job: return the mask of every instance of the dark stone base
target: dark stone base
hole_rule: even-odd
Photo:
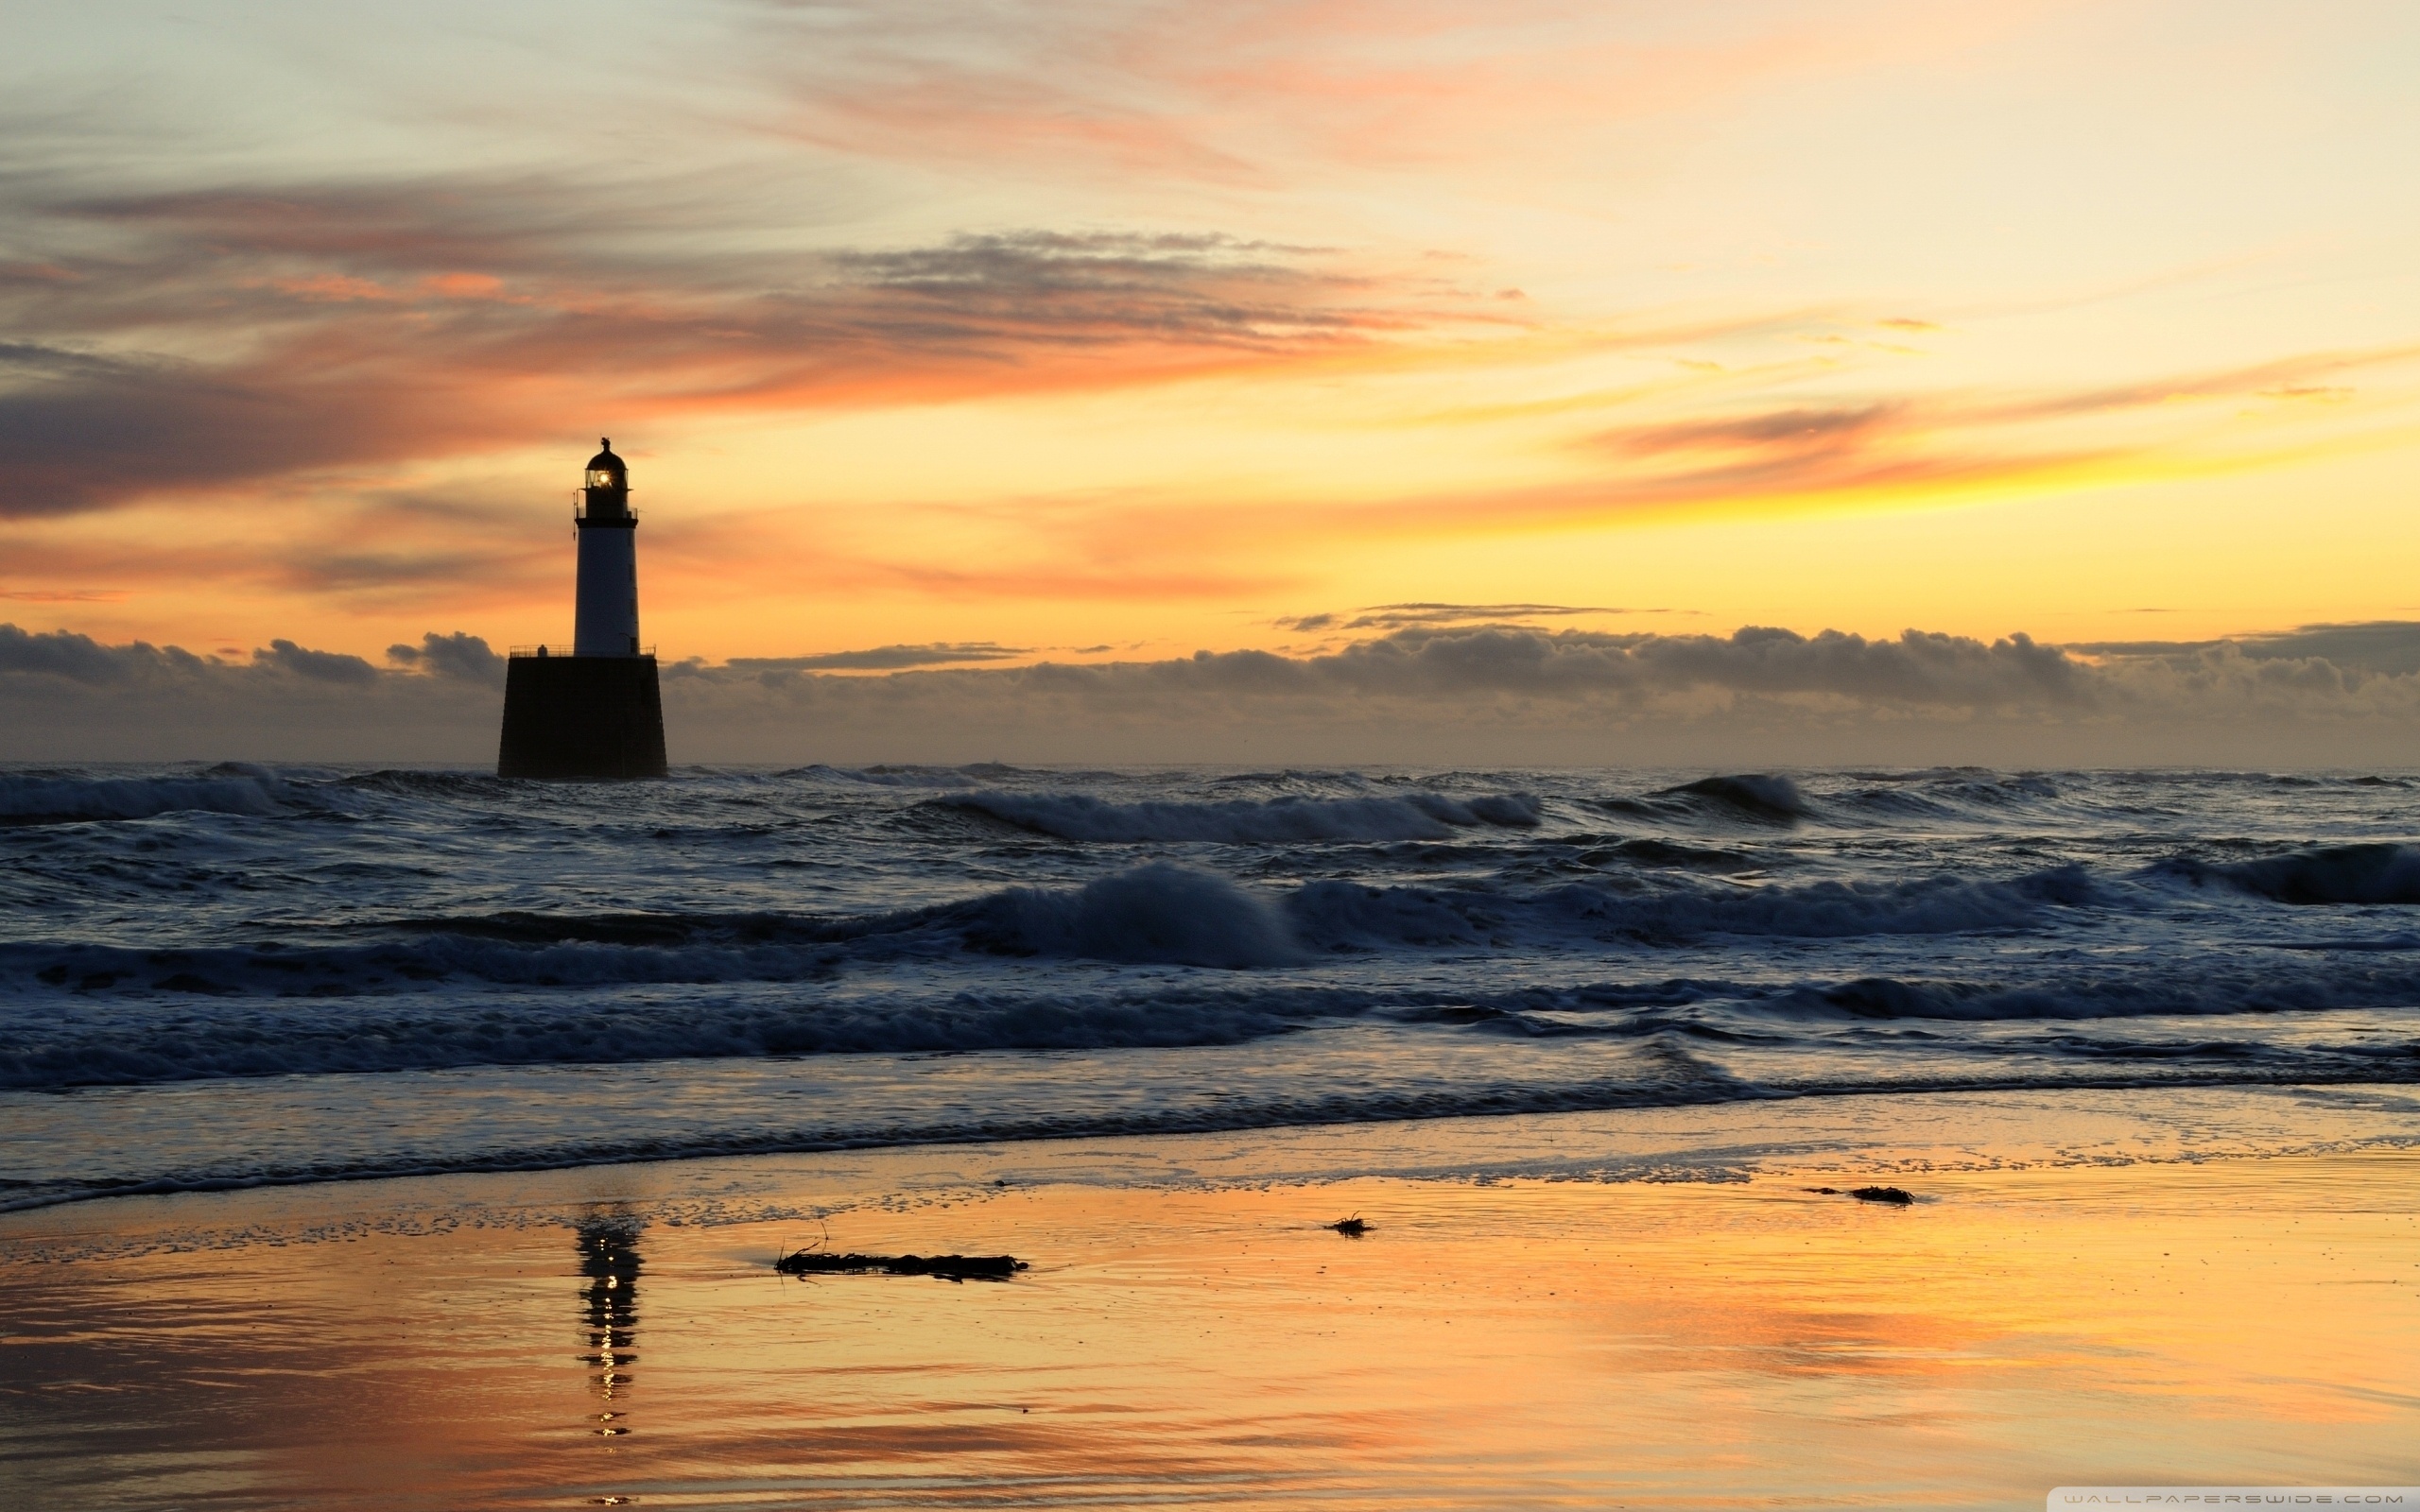
[[[656,658],[647,657],[512,657],[509,663],[498,766],[500,777],[554,780],[606,780],[665,777],[667,771]]]

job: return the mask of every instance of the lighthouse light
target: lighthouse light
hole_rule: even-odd
[[[611,490],[616,486],[615,476],[609,469],[592,469],[587,472],[587,486],[591,488]]]

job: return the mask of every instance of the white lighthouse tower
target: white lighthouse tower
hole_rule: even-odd
[[[636,516],[630,510],[628,469],[607,440],[588,465],[576,519],[578,546],[572,655],[550,654],[549,646],[514,647],[509,660],[497,772],[502,777],[550,780],[600,780],[665,777],[667,769],[656,658],[640,643],[635,558]]]
[[[604,438],[600,452],[587,463],[581,505],[576,515],[579,543],[574,652],[579,657],[627,657],[640,654],[635,545],[636,518],[630,508],[627,467]]]

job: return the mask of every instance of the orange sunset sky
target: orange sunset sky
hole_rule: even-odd
[[[2420,12],[2408,6],[2186,3],[999,4],[38,7],[12,18],[0,223],[0,620],[235,658],[278,638],[370,659],[433,629],[525,644],[569,632],[572,488],[599,434],[632,460],[647,634],[667,660],[800,657],[898,645],[1011,666],[1261,648],[1305,657],[1366,638],[1372,607],[1443,603],[1549,628],[1727,635],[1741,625],[2084,643],[2261,635],[2304,625],[2420,618],[2420,206],[2404,182],[2420,153]]]

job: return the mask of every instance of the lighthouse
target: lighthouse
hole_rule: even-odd
[[[637,517],[630,506],[629,468],[605,438],[588,463],[574,517],[578,545],[574,632],[571,646],[515,646],[509,657],[498,776],[560,780],[599,780],[662,777],[667,773],[656,658],[640,641],[635,551]]]
[[[575,514],[578,552],[574,655],[580,657],[629,657],[640,655],[635,545],[637,519],[629,507],[628,466],[611,449],[610,438],[601,439],[599,453],[587,463],[580,505]]]

